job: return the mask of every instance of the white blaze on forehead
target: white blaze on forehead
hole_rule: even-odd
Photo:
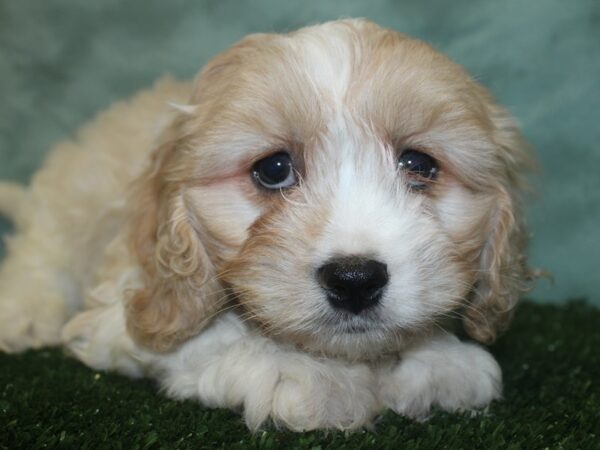
[[[343,101],[349,85],[357,50],[353,45],[347,34],[346,30],[340,29],[330,33],[312,33],[296,37],[290,42],[301,58],[302,69],[319,93],[327,95],[326,101],[333,101],[338,105]]]

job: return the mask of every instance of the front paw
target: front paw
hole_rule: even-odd
[[[383,403],[398,413],[417,420],[427,419],[433,406],[449,412],[474,410],[484,408],[492,401],[501,397],[502,384],[500,367],[489,353],[477,345],[461,342],[453,336],[445,336],[406,353],[398,365],[381,373],[380,378],[380,395]]]
[[[374,387],[374,377],[372,371],[365,366],[330,363],[322,363],[320,368],[311,361],[307,363],[296,362],[294,365],[287,362],[281,373],[279,381],[275,387],[272,403],[271,415],[274,423],[296,431],[323,429],[351,430],[369,426],[375,415],[381,411]]]
[[[97,370],[115,370],[126,375],[136,378],[144,375],[143,352],[137,349],[133,342],[126,332],[124,314],[121,304],[116,304],[106,307],[100,307],[80,312],[65,325],[62,331],[61,339],[64,346],[72,355],[88,366]]]
[[[365,365],[354,365],[324,360],[318,360],[308,355],[278,349],[266,341],[246,339],[246,341],[231,346],[203,360],[213,361],[207,364],[198,363],[195,369],[188,365],[185,372],[175,371],[170,367],[170,373],[165,385],[170,394],[179,397],[188,397],[191,393],[190,388],[196,387],[200,400],[207,406],[228,408],[243,411],[245,422],[250,429],[257,430],[270,420],[276,426],[298,431],[321,429],[355,429],[369,425],[376,414],[382,411],[376,393],[376,378],[372,370]],[[199,376],[194,383],[194,370]],[[192,361],[203,361],[197,357]]]
[[[66,313],[60,308],[55,308],[55,311],[47,308],[47,314],[39,314],[17,308],[5,308],[0,313],[0,351],[11,353],[20,352],[32,348],[38,348],[46,346],[54,346],[60,344],[60,330],[65,320]]]

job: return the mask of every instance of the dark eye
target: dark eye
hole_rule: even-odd
[[[255,163],[252,169],[253,176],[260,185],[268,189],[280,189],[289,187],[296,184],[296,180],[290,155],[285,152],[278,152],[267,157]]]
[[[408,149],[403,151],[399,159],[399,167],[407,172],[413,177],[409,179],[409,183],[412,188],[421,189],[425,189],[427,180],[433,180],[437,177],[438,169],[437,161],[425,153],[412,149]]]

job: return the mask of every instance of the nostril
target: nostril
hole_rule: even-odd
[[[381,296],[382,288],[389,282],[389,277],[386,264],[375,260],[358,257],[335,258],[318,269],[317,276],[320,285],[327,293],[329,301],[336,307],[350,310],[355,313],[375,304]]]

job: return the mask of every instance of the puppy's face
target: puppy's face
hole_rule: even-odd
[[[194,96],[174,125],[174,144],[160,162],[168,193],[163,202],[179,205],[165,209],[171,226],[184,215],[193,239],[202,247],[202,269],[196,263],[189,275],[204,271],[190,302],[213,304],[212,313],[202,311],[204,318],[220,310],[226,288],[244,308],[244,316],[260,326],[265,334],[315,351],[355,358],[372,357],[397,347],[408,337],[420,334],[454,311],[463,311],[469,332],[483,341],[492,338],[500,315],[512,309],[523,275],[517,190],[526,159],[520,139],[509,118],[461,68],[422,43],[362,21],[329,23],[284,36],[259,35],[248,38],[215,60],[199,76]],[[187,249],[183,260],[199,259]],[[201,292],[202,287],[213,284],[209,293]]]

